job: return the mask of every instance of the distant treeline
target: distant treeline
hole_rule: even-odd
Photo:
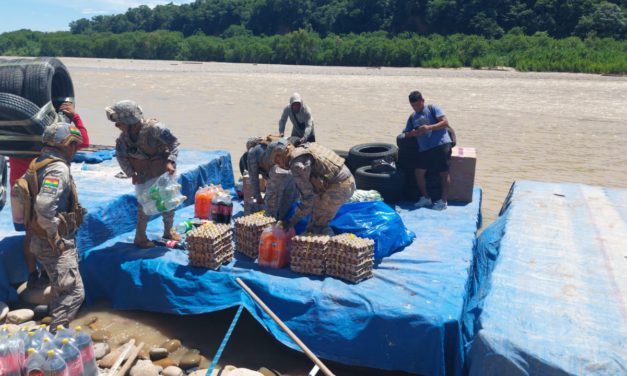
[[[121,33],[125,32],[167,30],[180,32],[186,37],[201,33],[205,35],[228,37],[238,34],[267,35],[285,34],[302,29],[315,32],[322,36],[384,31],[392,35],[408,32],[424,35],[437,34],[442,35],[473,34],[497,39],[517,27],[529,36],[542,31],[555,38],[578,36],[582,38],[593,36],[620,39],[627,37],[627,1],[623,0],[442,0],[197,0],[189,4],[179,5],[139,6],[121,14],[80,19],[70,24],[72,34],[83,34],[106,32]]]
[[[329,34],[324,37],[302,29],[282,35],[266,36],[240,35],[228,37],[197,35],[186,37],[181,33],[163,30],[148,32],[139,31],[116,34],[108,32],[84,34],[75,34],[68,32],[43,33],[24,30],[0,34],[0,55],[35,56],[60,56],[137,59],[170,59],[206,61],[287,64],[358,66],[437,67],[485,67],[508,66],[523,71],[553,71],[599,73],[627,73],[627,41],[610,38],[589,37],[585,39],[574,37],[555,39],[542,32],[528,37],[521,29],[514,28],[500,38],[496,39],[473,35],[456,34],[447,36],[436,35],[424,36],[408,33],[403,33],[392,36],[385,32],[339,35]]]

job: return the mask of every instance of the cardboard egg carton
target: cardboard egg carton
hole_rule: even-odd
[[[353,283],[358,283],[373,276],[374,258],[374,242],[372,239],[360,238],[352,234],[345,233],[335,236],[330,239],[327,246],[326,270],[326,274],[346,280]]]
[[[327,255],[327,245],[330,239],[330,236],[297,236],[292,239],[292,245],[290,267],[292,271],[305,274],[324,275]]]
[[[232,244],[232,230],[230,226],[226,224],[217,224],[209,222],[188,232],[186,239],[189,252],[189,258],[191,266],[203,267],[216,270],[223,264],[232,261],[234,251]]]
[[[277,221],[273,218],[257,213],[235,219],[235,245],[237,250],[249,257],[255,259],[258,257],[259,245],[261,234],[266,227],[272,225]]]

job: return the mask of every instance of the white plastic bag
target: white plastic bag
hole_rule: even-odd
[[[181,194],[181,186],[178,182],[177,177],[167,172],[156,178],[151,179],[142,184],[138,184],[135,186],[138,203],[141,205],[145,214],[150,216],[155,214],[169,211],[174,209],[185,201],[186,197]]]

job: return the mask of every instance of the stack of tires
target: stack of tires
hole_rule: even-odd
[[[39,154],[42,147],[41,136],[45,128],[55,121],[59,107],[66,99],[74,97],[74,90],[72,80],[66,67],[59,59],[45,58],[0,60],[0,154],[5,155],[23,157],[32,157]]]
[[[386,203],[393,204],[403,199],[403,190],[405,183],[405,175],[403,171],[395,168],[388,172],[379,172],[372,168],[372,162],[380,159],[398,161],[398,148],[392,144],[380,143],[367,143],[354,146],[349,150],[346,160],[346,164],[354,175],[356,183],[357,189],[366,190],[375,190],[380,193]]]

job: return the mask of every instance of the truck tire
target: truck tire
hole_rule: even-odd
[[[24,68],[20,66],[10,66],[0,66],[0,92],[8,93],[17,95],[21,96],[23,91],[24,73]]]
[[[7,156],[30,157],[36,156],[42,148],[41,135],[46,127],[54,121],[54,113],[43,116],[26,125],[4,126],[0,128],[0,153]],[[7,93],[0,93],[0,121],[15,121],[17,122],[30,119],[40,111],[39,107],[33,103],[26,99],[16,95]]]
[[[356,170],[355,177],[357,189],[366,190],[377,190],[388,204],[393,204],[403,199],[403,190],[405,183],[405,176],[402,170],[397,170],[391,173],[373,173],[370,166],[362,166]]]
[[[74,90],[72,81],[68,71],[64,64],[59,60],[55,58],[37,58],[27,65],[25,69],[24,93],[24,97],[41,107],[52,100],[54,106],[56,111],[65,98],[70,97],[74,97]]]
[[[363,166],[369,166],[375,159],[382,159],[390,157],[396,160],[398,155],[398,148],[392,144],[382,143],[366,143],[364,144],[360,144],[352,147],[349,151],[346,164],[353,173],[359,168]]]

